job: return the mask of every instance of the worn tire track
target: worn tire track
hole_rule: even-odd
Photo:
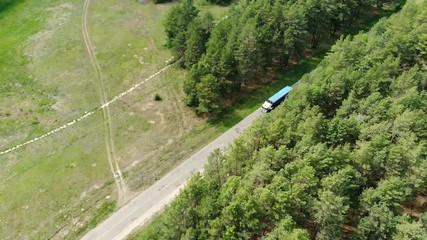
[[[117,186],[118,194],[118,201],[120,205],[126,201],[126,194],[128,189],[125,183],[116,157],[115,148],[113,137],[110,113],[108,105],[102,109],[103,114],[104,136],[106,148],[107,155],[111,171],[115,180]],[[89,36],[87,20],[89,6],[90,4],[90,0],[85,0],[83,8],[82,25],[82,32],[86,49],[93,67],[95,71],[98,84],[100,92],[101,104],[105,105],[108,101],[105,85],[100,66],[98,62]]]
[[[187,126],[186,122],[185,121],[185,111],[180,102],[176,88],[172,88],[168,91],[171,96],[173,108],[175,110],[179,123],[179,131],[178,136],[180,136],[184,133]],[[156,56],[160,56],[160,52],[158,48],[157,47],[156,43],[153,38],[150,34],[147,34],[149,38],[151,44],[156,53]],[[147,33],[148,33],[148,29],[144,24],[144,28]],[[166,74],[166,78],[170,77]]]

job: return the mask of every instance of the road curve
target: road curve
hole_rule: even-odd
[[[138,196],[117,211],[107,219],[85,235],[81,240],[114,240],[123,239],[139,226],[143,224],[153,216],[156,212],[160,210],[173,200],[179,192],[185,185],[188,179],[196,172],[202,171],[209,155],[215,148],[224,148],[229,144],[251,125],[252,122],[263,113],[258,109],[220,136],[170,172]]]

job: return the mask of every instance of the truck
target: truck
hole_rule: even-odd
[[[287,86],[282,89],[269,98],[267,101],[265,101],[261,108],[261,110],[264,114],[265,113],[269,112],[276,108],[279,104],[283,102],[292,89],[292,87],[288,86]]]

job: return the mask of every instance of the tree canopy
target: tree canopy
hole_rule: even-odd
[[[219,100],[230,97],[244,85],[250,84],[259,81],[269,69],[284,69],[291,61],[296,62],[303,57],[305,52],[318,46],[320,41],[330,35],[334,35],[342,29],[354,23],[362,9],[378,7],[384,4],[385,0],[368,1],[360,0],[333,1],[313,0],[272,1],[268,0],[242,0],[236,3],[222,20],[214,24],[212,16],[198,16],[198,11],[193,5],[192,0],[182,0],[178,5],[172,8],[167,17],[165,24],[168,45],[172,50],[176,59],[181,59],[181,66],[187,69],[191,72],[184,83],[187,104],[195,109],[198,114],[208,114],[220,111],[221,109],[203,106],[199,108],[200,103],[205,102],[206,93],[197,94],[198,90],[202,91],[207,88],[194,89],[194,86],[201,82],[202,78],[207,75],[211,75],[215,77],[221,91]],[[418,47],[425,50],[425,42],[421,41]]]
[[[143,239],[385,239],[425,239],[427,235],[427,217],[417,210],[418,202],[426,200],[427,185],[427,64],[425,53],[427,26],[427,1],[408,1],[399,13],[382,20],[367,33],[341,38],[315,70],[303,77],[299,86],[295,88],[286,101],[270,114],[265,115],[223,152],[218,150],[211,155],[205,173],[194,176],[178,198],[151,224],[139,235]],[[210,99],[210,103],[197,100],[199,106],[206,106],[215,102],[222,89],[221,65],[206,66],[207,61],[215,61],[231,64],[237,60],[224,54],[212,51],[211,45],[217,44],[226,49],[231,43],[225,42],[208,43],[206,54],[212,56],[209,60],[205,57],[189,73],[202,79],[195,84],[195,96]],[[231,38],[238,42],[240,38],[257,42],[262,35],[257,28],[245,26],[241,33]],[[234,26],[228,21],[223,21],[212,32],[211,39],[222,32],[229,31],[232,35]],[[331,9],[336,17],[320,22],[318,14],[313,16],[319,24],[328,23],[350,18],[353,10],[345,10],[349,15],[338,15]],[[321,4],[322,1],[290,1],[286,3],[300,3]],[[246,11],[242,16],[264,14]],[[275,18],[273,11],[269,11],[271,20]],[[199,96],[199,91],[206,92],[206,96]],[[251,45],[241,51],[251,51]],[[357,4],[368,4],[358,0]],[[217,68],[212,72],[209,68]]]

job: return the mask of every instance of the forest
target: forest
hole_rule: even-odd
[[[200,13],[191,0],[183,0],[177,5],[171,9],[164,24],[167,37],[167,44],[172,50],[176,59],[180,59],[180,66],[188,70],[188,74],[184,83],[184,90],[186,94],[186,103],[193,108],[198,115],[204,115],[213,116],[221,111],[225,99],[230,100],[244,86],[260,82],[267,72],[281,72],[291,63],[297,62],[307,56],[306,52],[317,47],[325,38],[339,34],[342,29],[353,25],[359,18],[361,11],[367,11],[371,9],[379,9],[385,4],[394,4],[400,1],[374,0],[295,0],[283,1],[261,0],[242,0],[233,5],[225,18],[215,23],[210,13]]]
[[[265,115],[224,151],[217,150],[212,153],[203,173],[195,175],[174,202],[138,236],[142,239],[310,239],[369,239],[420,240],[427,239],[427,86],[427,1],[409,0],[400,12],[378,22],[369,32],[341,38],[315,70],[304,76],[285,102],[271,113]],[[237,55],[228,51],[235,40],[244,39],[250,42],[239,46],[241,52],[254,50],[260,54],[265,50],[270,50],[269,54],[288,59],[299,52],[297,38],[293,38],[292,48],[285,49],[273,41],[262,51],[254,47],[261,39],[254,41],[254,25],[263,14],[268,14],[268,20],[286,15],[275,14],[276,4],[285,5],[296,18],[305,8],[304,3],[323,1],[270,1],[258,0],[251,3],[271,2],[264,11],[253,12],[251,6],[243,12],[245,1],[235,7],[234,15],[218,24],[211,33],[205,54],[193,62],[183,61],[190,68],[189,79],[194,79],[198,69],[207,74],[196,85],[208,83],[224,76],[251,74],[262,70],[257,68],[245,68],[235,62]],[[320,32],[294,29],[305,25],[294,24],[288,34],[311,34],[314,45]],[[277,33],[281,28],[267,22],[259,26],[266,27],[264,34]],[[248,64],[264,60],[256,65],[262,68],[270,64],[268,58],[245,59]],[[244,22],[248,23],[237,36],[233,28]],[[333,19],[325,18],[330,21],[314,21],[306,24],[331,24]],[[218,86],[218,90],[234,84],[221,82]],[[219,39],[222,33],[228,33],[228,38]],[[249,20],[233,21],[238,16]],[[292,25],[294,21],[278,21]],[[204,20],[195,13],[194,19]],[[192,27],[206,27],[203,23]],[[275,40],[274,35],[264,39]],[[353,15],[340,15],[345,19]]]

